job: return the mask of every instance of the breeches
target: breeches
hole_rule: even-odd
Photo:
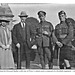
[[[51,52],[49,48],[47,47],[41,48],[43,47],[38,47],[38,52],[40,59],[40,60],[42,67],[45,67],[45,53],[48,59],[48,63],[50,64],[51,60]]]

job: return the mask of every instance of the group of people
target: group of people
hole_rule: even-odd
[[[52,63],[53,63],[52,60],[52,48],[54,44],[55,46],[55,50],[56,48],[59,52],[60,50],[59,55],[59,65],[60,69],[64,69],[65,64],[66,65],[66,69],[71,69],[71,66],[69,60],[72,60],[71,54],[72,56],[72,50],[75,50],[75,48],[72,43],[72,40],[74,43],[74,29],[73,24],[74,26],[74,20],[70,18],[67,18],[67,16],[65,12],[64,11],[60,11],[58,14],[58,15],[60,22],[60,23],[56,25],[55,30],[51,22],[46,21],[46,12],[44,11],[40,11],[36,14],[38,14],[38,19],[39,17],[40,22],[37,21],[35,28],[30,24],[32,22],[27,21],[28,17],[28,16],[25,11],[22,11],[19,16],[21,20],[22,21],[15,25],[14,25],[13,29],[10,31],[8,27],[10,21],[6,19],[0,19],[0,67],[1,69],[5,69],[10,68],[10,69],[15,68],[13,55],[12,48],[13,48],[12,45],[14,44],[16,51],[17,49],[17,54],[16,54],[18,57],[18,51],[20,48],[20,65],[19,69],[21,69],[21,63],[24,57],[25,57],[26,63],[26,69],[30,69],[30,54],[32,46],[35,45],[37,46],[37,51],[40,58],[40,63],[42,67],[42,69],[45,69],[45,54],[46,54],[48,61],[48,65],[50,70],[51,69],[53,68]],[[32,21],[33,23],[35,22],[33,21]]]

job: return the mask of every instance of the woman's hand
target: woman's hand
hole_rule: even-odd
[[[7,47],[8,50],[10,47],[10,45],[5,46]]]
[[[4,49],[6,49],[8,48],[4,45],[2,45],[3,50]]]

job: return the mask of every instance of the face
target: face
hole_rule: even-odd
[[[8,25],[8,22],[2,22],[2,26],[5,27]]]
[[[65,21],[66,17],[66,15],[65,14],[61,14],[59,18],[61,21]]]
[[[41,14],[43,15],[39,15],[39,19],[42,21],[44,21],[46,16],[47,15]]]
[[[21,22],[24,23],[27,18],[28,17],[19,17],[21,18]]]

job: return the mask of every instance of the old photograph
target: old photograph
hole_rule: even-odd
[[[69,70],[75,70],[75,4],[62,4],[44,3],[0,3],[0,69],[3,70],[25,70],[29,69],[42,70]]]

